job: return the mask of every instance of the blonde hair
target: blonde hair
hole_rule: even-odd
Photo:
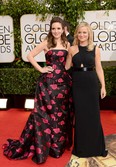
[[[88,51],[89,51],[93,50],[94,46],[93,39],[93,32],[91,26],[86,22],[82,22],[78,25],[77,26],[74,33],[74,40],[73,45],[79,45],[80,43],[80,41],[78,39],[78,32],[79,28],[84,27],[86,27],[88,31],[88,47],[87,45]]]

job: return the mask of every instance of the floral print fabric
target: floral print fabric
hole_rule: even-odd
[[[69,116],[72,112],[72,106],[71,87],[72,83],[69,75],[66,71],[64,67],[65,65],[66,57],[68,53],[66,50],[49,50],[46,54],[46,64],[54,69],[53,73],[49,73],[41,74],[38,79],[35,94],[35,106],[28,119],[20,137],[19,140],[8,139],[8,143],[4,145],[4,155],[11,159],[24,159],[31,156],[33,161],[38,164],[45,162],[49,154],[50,155],[56,158],[61,156],[65,150],[69,143],[67,128],[68,125],[69,131],[72,126],[70,118]],[[72,138],[72,136],[69,137]]]

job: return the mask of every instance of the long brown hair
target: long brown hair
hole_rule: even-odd
[[[64,21],[59,17],[53,17],[50,23],[50,28],[49,32],[47,36],[48,48],[52,48],[56,47],[56,43],[53,36],[51,32],[52,26],[52,24],[57,22],[61,24],[61,25],[64,30]],[[63,46],[67,48],[67,43],[68,41],[66,37],[65,32],[63,32],[61,36],[61,41]]]
[[[88,37],[88,46],[87,47],[89,51],[93,50],[94,46],[93,39],[93,32],[91,26],[86,22],[82,22],[78,25],[77,26],[75,30],[74,36],[74,40],[73,45],[79,45],[80,43],[80,41],[78,39],[78,32],[79,28],[83,27],[87,27],[89,39]]]

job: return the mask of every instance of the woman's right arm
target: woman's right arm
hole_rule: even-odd
[[[53,71],[53,70],[50,66],[42,67],[38,64],[34,58],[34,57],[40,53],[41,51],[46,50],[47,46],[47,41],[46,40],[42,42],[33,49],[27,56],[27,58],[32,65],[33,65],[35,69],[42,73],[49,73]]]

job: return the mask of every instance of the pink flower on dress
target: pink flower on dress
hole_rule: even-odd
[[[50,111],[52,109],[52,105],[47,105],[47,107]]]
[[[56,147],[57,149],[58,145],[54,143],[53,142],[52,147]]]
[[[42,94],[40,95],[45,96],[45,93],[43,92],[40,93]]]
[[[43,111],[47,111],[46,110],[45,106],[43,106],[39,108]]]
[[[57,116],[58,115],[60,118],[62,116],[62,112],[58,112]]]
[[[47,76],[49,78],[53,78],[53,73],[48,73]]]
[[[44,131],[45,133],[50,134],[51,132],[52,131],[48,128],[45,130]]]
[[[28,154],[28,157],[32,157],[34,154],[35,153],[31,152]],[[24,155],[25,157],[25,154]]]
[[[63,56],[64,53],[62,51],[58,51],[57,55],[59,56]]]
[[[64,136],[61,136],[59,140],[59,141],[63,141],[65,139]]]
[[[34,145],[31,145],[30,148],[31,150],[35,150],[35,149]]]
[[[53,130],[56,134],[60,132],[60,128],[54,128]]]
[[[37,109],[35,107],[33,111],[36,113],[37,111]]]
[[[12,151],[8,151],[10,152],[7,151],[7,153],[8,157],[11,157],[12,155]]]
[[[29,129],[33,129],[33,125],[31,125],[30,124]]]
[[[61,70],[57,70],[59,69],[55,70],[55,73],[58,74],[62,71]]]
[[[54,84],[50,85],[53,90],[56,90],[57,88],[57,84]]]
[[[39,148],[36,148],[36,152],[39,154],[43,153],[41,152],[43,151]]]
[[[53,100],[49,101],[52,103],[50,104],[55,104],[57,103]]]
[[[48,120],[43,118],[42,121],[43,119],[43,123],[48,123]]]
[[[42,124],[39,122],[37,122],[36,125],[39,126]]]
[[[51,114],[51,117],[55,122],[56,118],[54,115],[55,114]]]
[[[60,60],[58,61],[63,62],[65,60],[64,57],[60,57]]]
[[[57,67],[55,64],[51,67],[54,69],[58,68]]]
[[[66,122],[62,121],[58,123],[61,125],[64,125],[65,123]]]
[[[57,96],[57,98],[63,98],[63,94],[59,93]]]
[[[49,55],[52,55],[53,51],[52,53],[52,50],[50,50],[46,53]]]
[[[60,78],[58,80],[59,83],[63,82],[63,80],[64,79]]]
[[[38,136],[42,136],[42,132],[37,132]]]
[[[21,138],[19,139],[21,144],[25,143],[24,142],[24,138],[19,137]]]
[[[53,92],[52,91],[48,91],[49,95]]]
[[[16,152],[21,153],[22,152],[22,148],[18,148],[17,150],[16,148]]]

